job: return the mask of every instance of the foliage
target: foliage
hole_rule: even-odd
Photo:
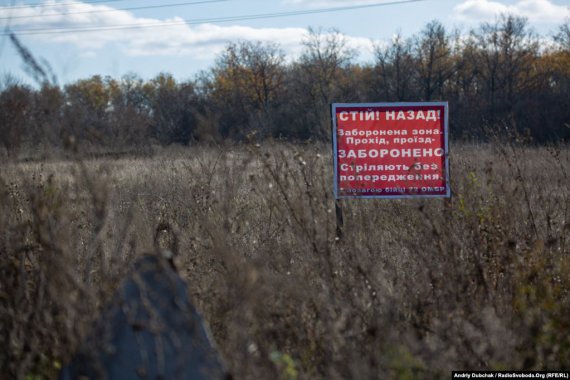
[[[165,72],[145,82],[132,73],[118,79],[96,76],[60,87],[50,77],[49,68],[38,60],[13,36],[14,43],[40,87],[34,88],[9,79],[0,91],[0,143],[8,152],[40,146],[62,147],[72,141],[79,148],[104,147],[118,151],[132,150],[153,144],[189,144],[197,141],[210,143],[223,140],[246,141],[274,138],[293,140],[328,140],[330,136],[330,102],[449,101],[451,110],[450,129],[454,139],[485,141],[490,131],[508,127],[530,136],[537,142],[568,140],[570,119],[570,59],[568,23],[563,24],[546,46],[542,42],[547,38],[535,35],[524,18],[505,15],[494,22],[482,24],[465,35],[447,30],[437,21],[430,22],[418,34],[408,38],[397,36],[387,46],[376,44],[374,62],[355,65],[356,51],[348,47],[347,39],[340,32],[309,29],[299,58],[287,59],[279,46],[274,43],[234,42],[228,44],[211,69],[187,81],[178,81]]]

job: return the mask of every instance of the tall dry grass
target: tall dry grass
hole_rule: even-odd
[[[329,146],[273,144],[242,146],[171,148],[135,158],[81,158],[32,162],[5,162],[0,165],[0,340],[0,373],[7,378],[30,379],[56,378],[60,366],[68,360],[136,256],[154,250],[155,230],[169,223],[178,237],[177,267],[186,280],[194,302],[204,315],[235,379],[332,379],[399,379],[448,377],[451,369],[558,369],[570,367],[570,241],[570,150],[567,146],[537,147],[497,143],[489,145],[455,145],[451,155],[453,197],[449,200],[343,200],[344,226],[342,239],[336,236],[335,203],[331,193],[331,160]]]

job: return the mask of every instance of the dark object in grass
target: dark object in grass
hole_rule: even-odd
[[[160,256],[145,256],[137,261],[124,283],[113,299],[110,305],[98,320],[93,331],[68,365],[61,370],[60,380],[77,379],[83,377],[94,379],[227,379],[221,360],[209,335],[201,317],[189,300],[185,284],[175,271],[170,261]]]

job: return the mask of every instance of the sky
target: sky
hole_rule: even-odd
[[[500,14],[506,13],[526,17],[531,28],[542,36],[552,35],[560,25],[570,19],[570,0],[278,0],[82,0],[51,0],[45,1],[23,0],[0,0],[0,76],[10,74],[27,83],[33,82],[23,69],[22,60],[7,35],[13,31],[22,43],[40,61],[49,63],[59,83],[63,85],[94,75],[119,77],[134,73],[147,80],[163,72],[170,73],[180,80],[192,79],[201,71],[210,69],[219,55],[230,42],[245,41],[277,43],[290,60],[301,54],[308,27],[327,33],[334,28],[344,35],[350,47],[356,49],[360,62],[372,62],[374,44],[387,44],[397,33],[407,38],[418,32],[430,21],[438,20],[449,30],[456,28],[465,33],[484,22],[494,22]]]

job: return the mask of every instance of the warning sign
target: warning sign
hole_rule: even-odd
[[[334,191],[336,198],[358,197],[367,198],[450,197],[448,168],[448,102],[427,102],[423,103],[332,103],[334,175]]]

